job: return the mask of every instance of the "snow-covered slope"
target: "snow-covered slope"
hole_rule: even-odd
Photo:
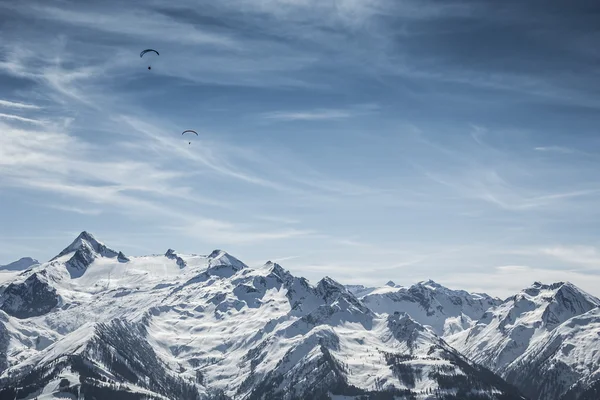
[[[554,398],[558,399],[562,397],[576,399],[595,383],[600,382],[600,308],[595,308],[585,313],[571,318],[558,326],[546,337],[530,346],[525,353],[515,361],[507,372],[507,378],[523,387],[528,389],[530,397],[541,399]]]
[[[471,293],[461,290],[452,290],[430,280],[418,283],[409,287],[401,287],[391,282],[380,288],[367,288],[358,286],[348,287],[374,312],[392,314],[396,311],[406,312],[414,319],[420,323],[429,326],[440,336],[446,336],[454,334],[470,327],[472,323],[481,317],[486,310],[501,303],[500,299],[493,298],[486,294]]]
[[[594,346],[599,347],[597,327],[594,322],[597,317],[597,308],[600,304],[599,300],[571,284],[561,282],[549,285],[536,282],[500,305],[487,311],[477,324],[467,330],[448,337],[447,341],[468,357],[498,373],[517,385],[534,399],[558,398],[567,388],[582,377],[591,377],[592,372],[597,369],[597,362],[590,362],[588,350]],[[579,336],[581,340],[562,342],[571,335]],[[572,357],[568,362],[562,363],[565,356]]]
[[[29,257],[24,257],[9,264],[0,266],[0,270],[5,271],[23,271],[32,266],[39,264],[39,261]]]
[[[49,262],[34,267],[15,278],[5,289],[0,302],[0,356],[0,396],[13,397],[15,387],[30,397],[51,395],[65,374],[71,374],[69,390],[89,397],[106,398],[128,392],[131,396],[176,399],[323,399],[332,397],[348,399],[396,394],[427,400],[438,394],[450,399],[516,399],[521,397],[499,377],[466,359],[432,331],[403,312],[376,313],[343,286],[328,277],[314,286],[270,262],[259,268],[250,268],[224,251],[216,250],[207,256],[179,254],[172,250],[163,255],[128,258],[106,246],[84,231],[75,241]]]

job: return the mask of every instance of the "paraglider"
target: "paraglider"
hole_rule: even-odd
[[[153,49],[145,49],[147,50],[143,50],[140,54],[140,58],[142,58],[145,54],[149,52],[153,52],[159,55],[159,52]],[[149,64],[148,69],[149,70],[151,70],[151,66]]]
[[[198,135],[198,133],[196,131],[192,130],[186,130],[182,132],[182,136],[183,135],[186,133],[194,133],[197,137]],[[191,144],[191,142],[188,142],[188,144]]]

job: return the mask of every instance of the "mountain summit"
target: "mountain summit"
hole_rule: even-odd
[[[91,250],[101,256],[108,257],[116,257],[119,253],[107,247],[103,243],[99,241],[91,234],[85,231],[84,231],[79,234],[71,244],[64,249],[55,257],[51,261],[66,255],[83,249],[86,252]]]
[[[122,262],[130,261],[122,252],[118,252],[109,248],[101,242],[95,239],[93,235],[83,230],[71,244],[64,249],[55,257],[50,261],[55,261],[67,256],[70,258],[64,263],[68,271],[72,278],[77,278],[84,274],[91,263],[98,257],[115,258]]]

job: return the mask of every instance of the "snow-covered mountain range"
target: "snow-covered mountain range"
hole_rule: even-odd
[[[430,281],[403,288],[390,282],[384,288],[347,287],[327,277],[313,285],[272,262],[254,269],[220,249],[206,255],[181,254],[170,248],[164,255],[129,257],[104,245],[85,231],[49,262],[33,265],[15,274],[1,275],[0,302],[0,399],[108,398],[117,399],[423,399],[522,399],[522,393],[538,399],[584,399],[597,388],[598,358],[594,351],[599,321],[598,300],[569,284],[537,285],[518,295],[503,302],[487,295],[451,290]],[[560,365],[560,387],[535,371],[553,371]],[[543,389],[554,397],[533,397]],[[499,376],[517,385],[521,392]]]

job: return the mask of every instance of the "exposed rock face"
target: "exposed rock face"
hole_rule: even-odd
[[[41,273],[34,273],[27,278],[24,282],[9,284],[3,293],[0,298],[1,305],[0,308],[8,314],[21,319],[26,318],[43,315],[51,311],[58,303],[58,297],[56,289],[52,287]]]

